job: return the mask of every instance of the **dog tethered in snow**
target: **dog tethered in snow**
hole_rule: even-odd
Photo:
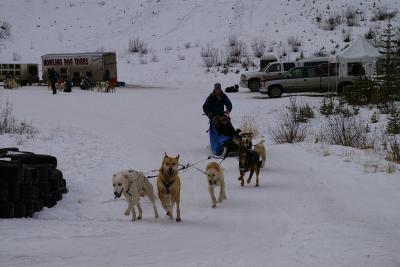
[[[223,168],[216,162],[212,162],[207,164],[205,174],[207,177],[208,183],[208,187],[212,203],[212,208],[216,208],[216,198],[214,192],[214,188],[218,186],[220,186],[220,191],[218,200],[221,204],[223,200],[226,200],[225,187]]]
[[[145,175],[141,172],[133,170],[124,170],[126,171],[121,171],[114,174],[113,175],[112,181],[114,189],[114,195],[117,199],[123,195],[128,204],[128,208],[126,209],[124,214],[128,216],[132,213],[132,221],[142,218],[142,210],[140,204],[140,195],[142,194],[147,196],[152,203],[155,215],[155,218],[158,218],[158,214],[157,209],[155,204],[155,200],[153,186]],[[134,206],[136,205],[140,213],[137,217]]]
[[[176,221],[179,222],[181,221],[180,212],[180,178],[178,174],[179,159],[179,155],[176,157],[170,157],[165,153],[159,173],[157,177],[157,182],[158,194],[160,201],[168,216],[173,220],[173,208],[176,203]]]
[[[262,163],[262,159],[260,155],[256,151],[252,150],[252,134],[245,133],[240,135],[239,150],[239,165],[240,177],[237,179],[241,182],[241,186],[244,186],[244,176],[246,172],[251,171],[247,180],[247,184],[250,184],[254,171],[256,175],[256,187],[260,186],[259,185],[259,174],[261,167]]]

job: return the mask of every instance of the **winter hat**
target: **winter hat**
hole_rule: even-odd
[[[221,84],[219,83],[215,83],[214,86],[214,91],[217,90],[221,90]]]

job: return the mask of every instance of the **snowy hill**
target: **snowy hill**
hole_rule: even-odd
[[[0,42],[0,61],[12,61],[15,56],[25,62],[40,62],[40,55],[51,53],[107,51],[116,51],[118,57],[119,79],[131,83],[169,85],[198,85],[207,86],[213,75],[205,76],[200,55],[201,48],[209,44],[223,50],[227,43],[229,36],[234,35],[247,44],[248,53],[251,54],[250,45],[255,38],[265,40],[270,51],[279,57],[286,52],[286,59],[294,60],[302,50],[306,57],[323,48],[328,53],[334,50],[338,51],[346,45],[343,41],[348,34],[352,38],[366,33],[370,28],[379,33],[383,22],[371,22],[372,15],[378,8],[392,10],[400,7],[397,0],[383,0],[378,2],[371,0],[364,1],[278,0],[253,0],[249,1],[231,0],[224,1],[206,0],[185,0],[97,1],[29,0],[21,1],[5,0],[0,2],[0,20],[7,21],[12,26],[10,39]],[[129,53],[128,48],[129,39],[140,38],[148,45],[150,53],[140,58]],[[324,30],[324,20],[342,16],[342,22],[332,31]],[[345,20],[346,12],[350,10],[357,16],[354,27],[350,27]],[[291,36],[302,43],[298,52],[292,52],[288,40]],[[230,83],[237,83],[239,75],[228,75]],[[153,62],[153,55],[158,59]]]

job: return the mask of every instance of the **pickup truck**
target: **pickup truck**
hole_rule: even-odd
[[[263,70],[255,72],[248,72],[241,75],[240,84],[241,87],[248,88],[253,92],[258,92],[261,87],[261,82],[268,80],[278,79],[282,77],[292,68],[297,66],[296,62],[273,62],[263,69]]]
[[[240,82],[240,86],[245,88],[249,88],[253,92],[258,92],[261,87],[262,83],[271,80],[280,79],[292,68],[299,66],[312,66],[319,65],[324,63],[328,63],[328,57],[317,57],[315,58],[310,58],[297,61],[275,62],[270,63],[269,65],[260,71],[254,72],[248,72],[241,75]]]
[[[298,93],[305,92],[328,93],[330,92],[335,93],[338,91],[342,91],[344,87],[352,84],[356,76],[338,77],[338,64],[323,64],[318,66],[300,67],[296,67],[290,70],[282,79],[269,81],[265,82],[260,90],[260,94],[267,94],[272,98],[278,98],[284,93]]]

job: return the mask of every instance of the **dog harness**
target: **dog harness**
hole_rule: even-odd
[[[128,187],[126,191],[125,191],[129,196],[133,197],[131,193],[129,193],[130,187],[130,186],[132,183],[133,182],[129,182],[128,185]]]
[[[170,189],[171,185],[175,182],[175,179],[169,182],[170,183],[165,182],[162,178],[161,180],[167,192],[167,194],[171,194]]]

